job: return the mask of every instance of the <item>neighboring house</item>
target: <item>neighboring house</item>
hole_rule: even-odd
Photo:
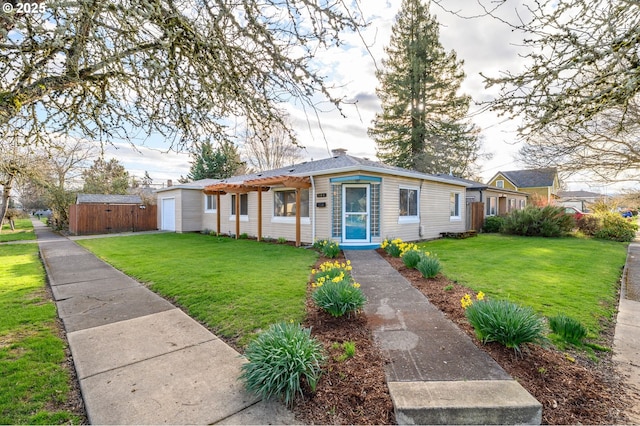
[[[573,207],[583,212],[588,212],[591,205],[597,201],[601,200],[605,197],[602,194],[593,192],[580,190],[581,191],[559,191],[558,196],[560,197],[558,203],[566,207]]]
[[[476,202],[480,202],[484,203],[484,216],[490,216],[503,215],[515,210],[521,210],[527,205],[528,193],[504,188],[500,188],[466,179],[450,176],[448,177],[470,185],[466,189],[466,203]],[[437,175],[443,177],[449,175]]]
[[[347,155],[344,150],[334,150],[334,157],[293,165],[289,167],[221,180],[203,180],[157,190],[159,229],[183,232],[209,230],[232,235],[246,234],[260,238],[283,238],[300,244],[322,239],[331,239],[340,243],[342,247],[365,248],[378,247],[384,238],[400,238],[406,241],[436,238],[443,232],[465,232],[465,189],[467,184]]]
[[[503,188],[499,188],[485,184],[462,178],[444,174],[437,175],[437,176],[467,184],[465,202],[466,200],[466,225],[467,229],[473,229],[480,228],[485,218],[489,216],[504,215],[514,210],[523,209],[527,205],[528,193]],[[483,203],[481,212],[476,213],[471,207],[473,203]]]
[[[545,169],[538,169],[507,171],[500,171],[486,183],[489,185],[502,189],[524,192],[530,194],[529,203],[536,202],[536,198],[547,204],[553,203],[558,197],[560,185],[556,168],[547,168]]]

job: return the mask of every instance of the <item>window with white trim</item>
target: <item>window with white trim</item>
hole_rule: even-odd
[[[504,188],[504,180],[497,180],[496,183],[496,187],[500,188]]]
[[[205,212],[208,213],[215,213],[217,210],[217,202],[216,195],[205,195]]]
[[[516,199],[511,198],[509,199],[508,200],[508,211],[512,211],[516,209]]]
[[[274,196],[274,206],[273,217],[296,217],[296,191],[288,189],[286,190],[274,190],[273,194]],[[309,217],[309,189],[301,189],[300,198],[300,217]]]
[[[497,197],[487,197],[486,208],[486,216],[495,216],[496,214],[497,201]]]
[[[240,215],[243,216],[248,216],[248,194],[240,194]],[[231,216],[235,216],[236,212],[236,194],[232,194],[231,197]]]
[[[399,188],[399,216],[407,218],[418,218],[418,188]]]
[[[461,194],[456,192],[452,192],[451,194],[450,192],[450,219],[460,219],[461,217],[461,206],[460,204]]]
[[[521,210],[525,208],[526,204],[526,201],[522,199],[519,201],[520,207]]]

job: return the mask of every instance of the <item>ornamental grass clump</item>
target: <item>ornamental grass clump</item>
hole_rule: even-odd
[[[350,262],[342,263],[336,261],[334,262],[326,262],[321,265],[318,270],[312,269],[313,280],[312,287],[315,289],[311,295],[312,299],[316,305],[327,312],[334,317],[338,317],[355,312],[359,312],[366,302],[366,299],[360,288],[360,284],[354,281],[350,274],[351,268]]]
[[[415,269],[417,265],[422,259],[424,255],[420,250],[413,249],[403,253],[402,260],[405,266],[409,268]]]
[[[310,336],[311,328],[302,328],[299,324],[289,323],[279,323],[273,325],[250,343],[245,352],[248,363],[243,364],[241,368],[242,372],[240,377],[244,382],[247,389],[258,394],[265,399],[274,398],[282,398],[287,406],[291,407],[297,394],[302,395],[302,381],[306,382],[314,392],[321,373],[321,368],[326,359],[321,343]]]
[[[424,255],[421,260],[417,263],[416,268],[421,273],[424,278],[433,278],[441,271],[442,267],[437,257],[429,255]]]
[[[571,343],[579,345],[587,335],[588,331],[580,322],[563,314],[562,314],[549,318],[549,325],[553,333],[554,333],[560,336],[565,340]]]
[[[546,343],[546,327],[544,321],[531,308],[521,306],[505,300],[491,300],[491,299],[472,304],[466,308],[465,315],[473,327],[478,338],[482,343],[497,342],[515,350],[516,354],[520,354],[522,346],[527,343],[535,343],[542,344]]]

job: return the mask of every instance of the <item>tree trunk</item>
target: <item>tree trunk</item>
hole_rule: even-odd
[[[2,202],[0,205],[0,234],[2,230],[2,224],[4,224],[5,217],[7,212],[10,194],[13,185],[14,177],[10,175],[6,181],[3,186]]]

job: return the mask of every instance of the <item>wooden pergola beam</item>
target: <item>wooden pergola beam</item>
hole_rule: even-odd
[[[309,177],[301,176],[292,176],[280,175],[282,176],[265,177],[248,180],[242,183],[232,183],[222,182],[211,185],[204,188],[204,193],[209,195],[213,194],[217,194],[217,221],[218,233],[220,233],[220,196],[229,193],[236,194],[236,203],[235,207],[236,215],[236,239],[239,239],[240,225],[240,194],[245,194],[250,192],[257,191],[258,195],[258,233],[257,238],[259,242],[262,237],[262,191],[276,185],[281,185],[287,188],[291,188],[295,189],[296,197],[296,219],[295,223],[296,243],[297,248],[301,245],[301,219],[300,215],[301,205],[301,190],[311,188],[311,181]]]

